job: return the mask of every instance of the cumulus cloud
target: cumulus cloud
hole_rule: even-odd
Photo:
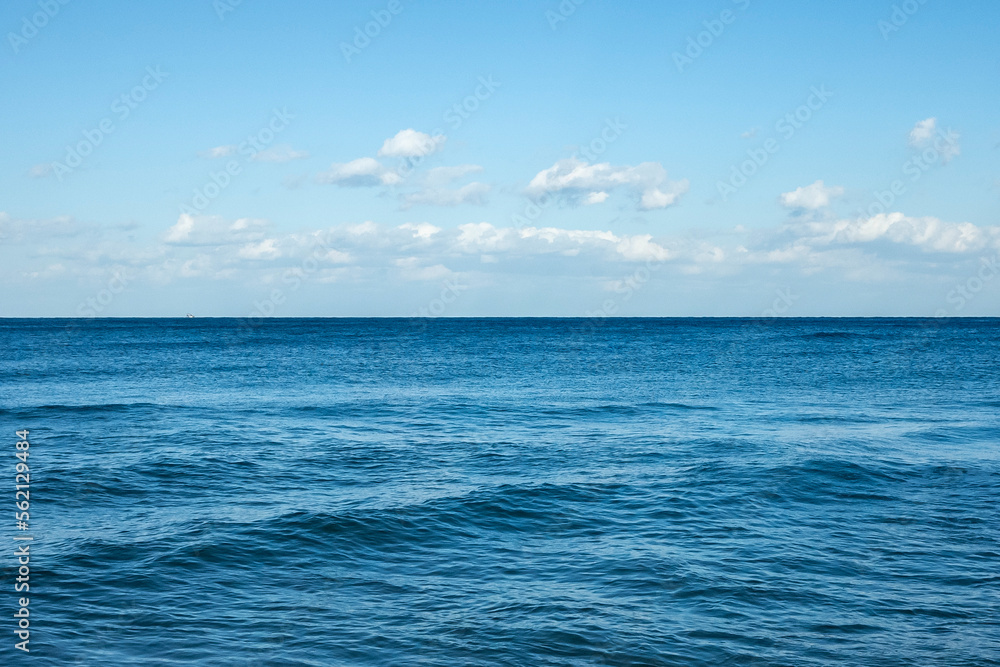
[[[406,230],[412,232],[414,238],[426,240],[431,238],[442,231],[442,229],[428,223],[406,223],[399,226],[399,229]]]
[[[958,142],[960,135],[956,132],[950,129],[946,131],[939,128],[937,118],[932,117],[918,122],[911,130],[909,136],[909,145],[913,148],[920,150],[933,148],[939,152],[942,160],[946,163],[961,154],[961,148]]]
[[[305,151],[294,150],[289,144],[279,144],[265,150],[261,151],[254,155],[253,160],[263,162],[284,163],[299,159],[309,158],[309,153]]]
[[[246,244],[239,249],[238,256],[245,259],[257,260],[264,259],[273,259],[277,257],[281,254],[277,246],[278,241],[275,239],[265,239],[258,242]]]
[[[317,182],[339,185],[345,187],[380,187],[401,185],[409,177],[409,184],[421,190],[398,195],[404,209],[418,204],[445,206],[452,206],[464,203],[482,204],[490,187],[480,183],[470,184],[458,189],[447,189],[445,186],[470,174],[482,171],[482,167],[477,165],[464,165],[434,168],[418,176],[409,174],[414,165],[398,170],[387,167],[374,157],[362,157],[346,163],[334,163],[328,171],[320,173],[316,178]],[[433,136],[412,130],[404,130],[387,140],[377,154],[381,157],[412,157],[428,155],[440,149],[446,139],[443,135]],[[262,158],[280,161],[308,156],[286,148],[276,149],[276,155]]]
[[[373,158],[365,157],[346,163],[334,163],[328,172],[321,173],[316,180],[321,183],[334,184],[344,187],[372,187],[394,185],[402,182],[402,177],[394,171],[387,168]]]
[[[659,188],[651,188],[643,192],[639,203],[639,207],[644,210],[664,209],[674,204],[682,194],[686,193],[689,188],[688,181],[682,183],[673,185],[666,191]]]
[[[194,229],[194,217],[187,214],[182,214],[177,222],[168,230],[164,240],[168,243],[180,243],[186,241],[191,235]]]
[[[315,179],[320,183],[330,183],[346,187],[364,188],[400,185],[404,179],[403,174],[384,165],[373,157],[364,157],[344,163],[334,163],[328,171],[320,173]],[[387,140],[378,151],[378,157],[416,157],[425,156],[440,150],[446,140],[444,135],[433,136],[414,130],[403,130]],[[426,173],[420,181],[426,189],[437,189],[466,175],[483,169],[476,165],[462,165],[457,167],[439,167]],[[304,151],[294,151],[288,146],[277,146],[258,155],[257,159],[275,162],[282,162],[310,156]],[[415,196],[409,203],[404,197],[404,206],[419,203],[432,203],[440,199],[447,205],[452,205],[451,197],[446,193],[436,195],[429,193],[423,196]],[[459,193],[467,199],[482,192],[480,188]]]
[[[410,157],[427,156],[440,150],[447,138],[443,135],[432,136],[428,134],[411,129],[405,129],[385,141],[382,147],[378,152],[379,157]]]
[[[550,194],[564,194],[571,203],[593,202],[611,190],[622,188],[632,193],[638,200],[639,207],[644,210],[661,209],[671,206],[690,188],[687,179],[680,181],[668,181],[666,170],[659,163],[648,162],[633,166],[614,167],[609,163],[590,164],[577,158],[567,158],[538,173],[532,180],[527,189],[528,195],[537,198]]]
[[[845,191],[842,186],[827,187],[822,180],[818,180],[809,186],[800,187],[793,191],[781,195],[780,199],[783,206],[792,209],[816,210],[828,207],[833,199],[843,196]]]
[[[909,135],[909,142],[911,146],[919,148],[928,145],[937,132],[937,119],[932,117],[918,122],[911,131]]]

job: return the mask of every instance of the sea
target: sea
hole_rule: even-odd
[[[0,665],[549,666],[562,665],[947,667],[1000,665],[1000,319],[216,319],[0,320],[0,478],[3,482]],[[29,431],[30,517],[23,528],[15,525],[16,431]],[[30,544],[30,592],[14,592],[20,566],[14,549]],[[16,647],[21,597],[29,597],[29,653]]]

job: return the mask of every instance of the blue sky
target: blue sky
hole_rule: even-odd
[[[1000,185],[999,48],[993,34],[1000,14],[997,3],[720,0],[706,3],[614,2],[607,0],[469,2],[403,0],[344,3],[187,0],[159,3],[11,0],[0,9],[0,83],[5,91],[0,159],[0,316],[410,316],[621,316],[995,315],[1000,294]]]

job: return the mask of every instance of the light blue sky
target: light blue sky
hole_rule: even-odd
[[[405,0],[343,3],[187,0],[159,3],[10,0],[0,10],[0,84],[4,93],[0,129],[0,316],[406,315],[997,315],[1000,290],[999,269],[1000,133],[996,2],[842,0],[836,3],[748,0],[687,3],[595,0],[475,2]],[[254,135],[263,150],[238,147]],[[90,153],[76,161],[68,146]]]

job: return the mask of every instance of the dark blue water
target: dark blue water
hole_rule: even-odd
[[[12,505],[15,429],[30,428],[32,488],[31,655],[14,651],[14,558],[4,554],[0,663],[43,665],[740,665],[961,666],[1000,665],[1000,320],[580,320],[274,320],[240,333],[234,320],[196,320],[0,321],[0,476]],[[10,506],[1,513],[7,542],[16,532]]]

